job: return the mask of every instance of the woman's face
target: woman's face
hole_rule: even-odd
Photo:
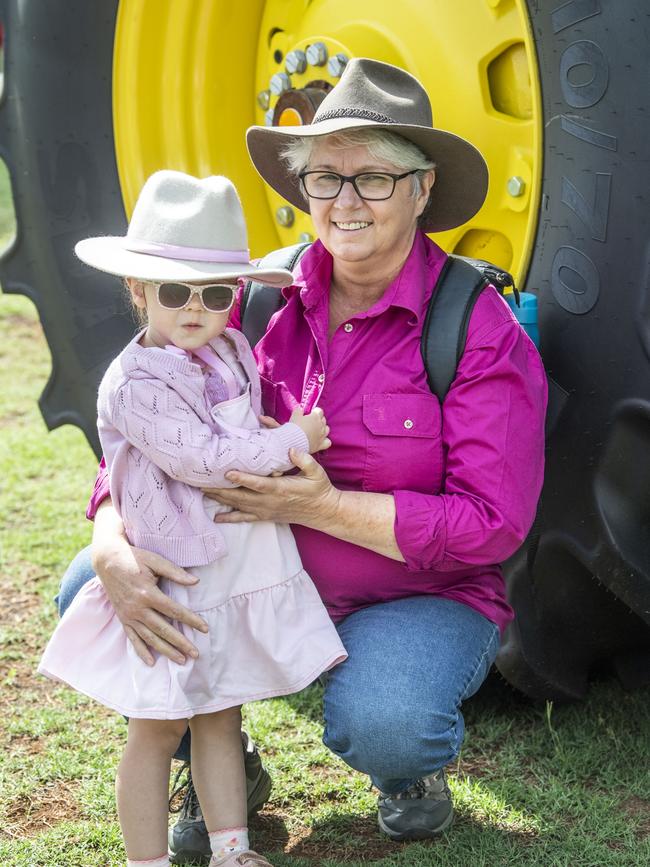
[[[344,184],[337,198],[329,200],[309,199],[310,211],[318,237],[335,259],[348,263],[362,262],[371,258],[389,263],[393,259],[403,261],[411,248],[418,218],[426,205],[435,174],[430,172],[425,175],[421,192],[414,197],[412,193],[412,175],[396,182],[392,198],[379,201],[365,200],[359,197],[351,183]],[[307,170],[329,170],[348,176],[370,171],[378,171],[402,174],[403,170],[390,163],[378,160],[370,155],[365,145],[348,148],[335,147],[326,136],[315,144]]]

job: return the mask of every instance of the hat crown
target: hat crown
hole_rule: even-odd
[[[335,118],[357,118],[376,122],[426,126],[432,127],[433,123],[431,104],[425,89],[416,78],[406,71],[395,66],[368,58],[353,58],[348,63],[339,82],[328,94],[320,105],[313,120],[314,124]]]
[[[222,176],[212,176],[202,180],[183,173],[169,170],[162,170],[151,175],[144,184],[134,209],[128,228],[127,239],[140,242],[219,251],[242,251],[248,248],[247,231],[242,208],[236,189],[230,180]]]

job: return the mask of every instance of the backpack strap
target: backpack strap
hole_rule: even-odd
[[[241,329],[251,346],[255,346],[265,333],[270,319],[273,315],[283,304],[284,299],[279,288],[269,286],[253,280],[248,280],[245,285],[240,306]],[[260,260],[258,267],[262,269],[276,269],[283,268],[292,271],[310,246],[312,242],[303,242],[272,251]]]
[[[518,295],[512,276],[507,272],[487,262],[449,254],[439,276],[427,310],[421,341],[421,350],[430,389],[442,403],[456,375],[457,366],[464,352],[469,321],[474,306],[480,294],[488,284],[493,284],[502,293],[506,286],[512,286],[518,305]]]

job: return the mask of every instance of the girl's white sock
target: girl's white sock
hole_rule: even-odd
[[[143,860],[139,860],[127,859],[127,867],[170,867],[169,855],[166,852],[165,854],[153,859]]]
[[[249,842],[248,827],[241,827],[239,828],[229,828],[209,833],[210,843],[213,855],[211,865],[216,864],[228,855],[236,852],[245,851],[250,848]]]

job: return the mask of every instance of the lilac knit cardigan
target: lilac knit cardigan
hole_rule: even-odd
[[[205,378],[201,367],[184,357],[159,348],[142,348],[139,333],[110,365],[100,385],[98,397],[98,431],[109,474],[111,498],[122,519],[131,544],[155,552],[183,567],[206,565],[227,553],[223,535],[206,513],[200,487],[231,487],[224,474],[232,469],[264,475],[293,468],[288,456],[289,448],[308,450],[307,438],[299,427],[291,422],[274,429],[248,430],[222,424],[211,414],[205,392]],[[257,417],[261,411],[261,392],[258,372],[248,343],[238,331],[226,329],[229,344],[249,379],[252,408]]]

